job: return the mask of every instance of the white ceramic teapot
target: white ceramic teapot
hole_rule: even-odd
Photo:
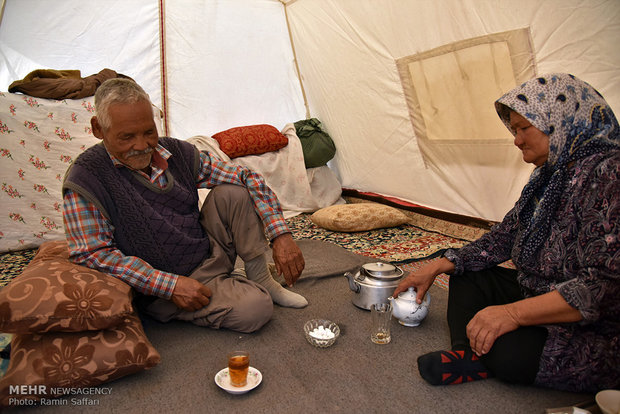
[[[396,299],[392,295],[387,299],[391,302],[393,310],[392,313],[395,318],[397,318],[400,324],[411,327],[418,326],[423,319],[427,316],[430,303],[430,294],[427,292],[424,299],[421,304],[416,303],[417,293],[413,287],[409,287],[407,291],[400,293]]]

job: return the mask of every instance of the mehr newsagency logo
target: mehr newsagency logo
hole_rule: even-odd
[[[100,402],[98,396],[103,395],[110,395],[112,391],[112,387],[88,387],[84,388],[72,387],[49,387],[45,385],[9,385],[8,406],[44,406],[48,405],[65,406],[98,406]],[[69,398],[58,399],[60,396],[65,396]]]

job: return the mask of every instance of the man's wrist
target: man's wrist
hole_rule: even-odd
[[[273,246],[274,242],[279,239],[281,240],[284,238],[288,238],[292,239],[292,233],[290,232],[282,232],[276,236],[271,240],[270,245]]]
[[[149,287],[150,292],[147,294],[159,297],[166,300],[170,300],[176,287],[179,276],[175,274],[161,271],[154,269],[153,268],[153,272],[149,278],[152,282]]]

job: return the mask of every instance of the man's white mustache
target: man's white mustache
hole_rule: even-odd
[[[141,151],[133,150],[131,150],[125,154],[128,159],[129,157],[142,155],[149,154],[152,152],[153,152],[153,148],[150,147],[146,149]]]

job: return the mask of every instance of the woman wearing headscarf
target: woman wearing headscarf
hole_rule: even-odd
[[[451,350],[433,352],[418,357],[418,368],[422,377],[433,385],[460,383],[494,376],[508,382],[531,384],[576,392],[591,392],[620,386],[620,131],[617,119],[603,97],[590,85],[569,74],[552,74],[530,80],[501,97],[494,103],[499,116],[514,136],[514,143],[522,152],[524,161],[536,166],[519,199],[503,220],[481,238],[459,249],[450,249],[439,259],[408,275],[395,290],[394,296],[412,286],[417,289],[419,303],[438,274],[450,273],[447,317],[451,336]],[[516,269],[498,266],[511,258]]]

